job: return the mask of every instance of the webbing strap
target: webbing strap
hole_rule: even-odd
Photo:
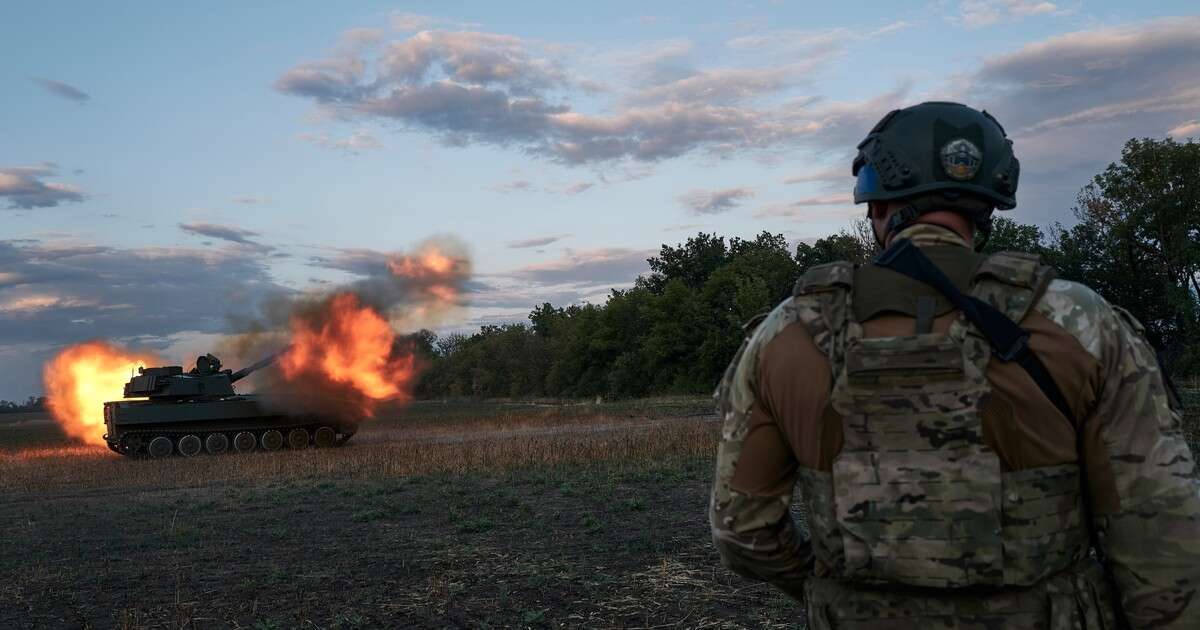
[[[1071,420],[1075,416],[1065,398],[1042,362],[1028,347],[1029,334],[1005,314],[981,299],[963,293],[915,246],[906,238],[897,241],[874,260],[874,264],[902,274],[932,287],[941,293],[962,312],[966,317],[988,340],[996,357],[1005,362],[1015,362],[1027,372],[1039,388],[1066,419]]]
[[[915,330],[916,334],[928,334],[932,332],[933,321],[937,304],[936,300],[932,296],[923,295],[918,297],[916,305],[916,318]]]

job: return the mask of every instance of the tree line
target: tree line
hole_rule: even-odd
[[[46,407],[46,398],[43,396],[30,396],[23,402],[4,400],[0,400],[0,414],[11,413],[19,413],[45,411]]]
[[[528,322],[485,326],[473,334],[449,334],[440,338],[425,330],[411,338],[428,364],[416,393],[421,397],[628,397],[711,392],[743,338],[742,324],[788,297],[795,281],[810,266],[838,260],[865,262],[876,252],[869,225],[863,219],[837,234],[790,248],[784,236],[764,231],[752,240],[701,233],[678,245],[662,245],[658,255],[648,259],[650,273],[637,278],[630,289],[613,289],[603,304],[539,305],[530,312]],[[1058,270],[1059,277],[1086,283],[1110,301],[1129,309],[1146,327],[1148,336],[1176,375],[1200,376],[1200,143],[1168,140],[1130,139],[1117,163],[1113,163],[1078,193],[1074,225],[1052,224],[1045,229],[999,216],[984,252],[1011,250],[1036,253]]]

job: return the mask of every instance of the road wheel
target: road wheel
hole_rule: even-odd
[[[253,433],[247,431],[243,431],[236,434],[233,441],[233,446],[236,451],[241,452],[247,452],[252,451],[255,449],[257,442]]]
[[[142,436],[136,435],[125,436],[118,444],[118,452],[128,455],[140,453],[145,445]]]
[[[331,426],[320,426],[314,433],[314,437],[313,441],[315,446],[319,448],[326,448],[334,446],[336,441],[336,432]]]
[[[229,448],[229,439],[224,433],[212,433],[205,438],[205,450],[209,453],[214,455],[223,453]]]
[[[301,450],[306,448],[309,444],[309,434],[307,430],[303,428],[295,428],[288,432],[287,440],[289,447],[294,450]]]
[[[148,454],[154,458],[160,458],[170,456],[174,450],[174,445],[169,437],[163,436],[157,436],[150,441],[147,450]]]
[[[283,446],[284,442],[283,436],[281,432],[277,430],[268,430],[263,433],[261,439],[262,446],[265,450],[272,451],[278,450]]]
[[[179,439],[178,449],[181,454],[187,457],[194,456],[201,452],[202,443],[199,437],[193,434],[188,434]]]

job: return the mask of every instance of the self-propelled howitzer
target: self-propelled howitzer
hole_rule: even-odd
[[[237,371],[222,368],[220,360],[210,354],[198,357],[195,367],[185,373],[181,366],[141,367],[124,387],[124,400],[104,403],[104,416],[107,432],[104,437],[110,448],[118,453],[129,456],[165,457],[174,454],[193,456],[202,453],[219,454],[228,451],[246,452],[258,450],[301,449],[311,446],[328,447],[341,445],[355,433],[358,423],[339,419],[290,414],[268,408],[257,396],[237,394],[232,385],[254,372],[273,364],[279,355],[274,355]]]

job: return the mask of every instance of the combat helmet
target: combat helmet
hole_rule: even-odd
[[[1020,165],[1013,152],[1011,141],[998,121],[986,111],[980,111],[959,103],[934,101],[892,111],[883,117],[857,147],[858,153],[853,162],[852,173],[856,178],[853,202],[912,200],[910,204],[893,214],[883,235],[876,235],[882,241],[890,233],[903,229],[923,214],[942,209],[958,211],[970,216],[981,235],[979,248],[990,234],[992,209],[1008,210],[1015,207]]]

